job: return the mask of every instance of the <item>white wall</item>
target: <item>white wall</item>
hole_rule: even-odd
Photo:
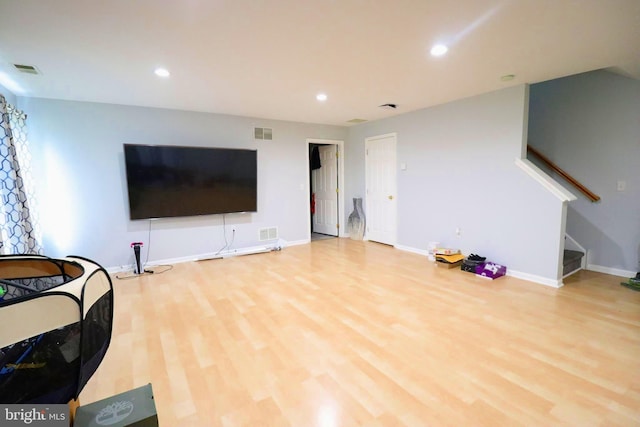
[[[549,284],[557,283],[560,277],[559,268],[563,222],[563,203],[514,165],[515,157],[521,157],[526,129],[528,88],[522,85],[349,128],[348,142],[346,147],[347,197],[363,197],[365,193],[364,174],[364,141],[367,137],[394,132],[398,135],[398,164],[406,163],[407,171],[398,170],[398,245],[425,251],[429,241],[438,241],[447,246],[461,248],[465,254],[475,253],[487,256],[490,260],[504,264],[519,275]],[[456,228],[462,229],[459,238],[455,233]]]
[[[32,147],[36,183],[40,199],[40,209],[46,254],[51,256],[80,255],[93,259],[106,267],[117,267],[132,263],[133,257],[130,242],[144,241],[143,260],[147,255],[146,250],[150,248],[149,261],[181,258],[214,253],[224,245],[221,215],[151,221],[151,246],[148,241],[149,220],[130,221],[129,217],[123,151],[123,143],[155,144],[249,148],[258,150],[258,214],[227,214],[227,225],[235,225],[237,229],[234,249],[258,245],[258,231],[259,227],[278,226],[280,237],[288,241],[300,241],[308,238],[308,194],[304,188],[308,179],[306,175],[307,149],[306,138],[345,139],[347,128],[266,120],[232,116],[127,106],[18,97],[19,106],[28,114],[29,139]],[[273,127],[274,141],[253,141],[253,126]]]
[[[590,251],[590,264],[608,269],[623,270],[622,274],[627,275],[640,270],[640,81],[621,76],[605,71],[596,71],[532,85],[529,130],[530,144],[539,149],[557,164],[602,198],[600,203],[592,203],[575,190],[578,200],[569,205],[567,220],[567,232]],[[626,181],[626,191],[617,191],[618,180]]]

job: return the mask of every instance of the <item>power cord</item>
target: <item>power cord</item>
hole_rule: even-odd
[[[148,233],[147,252],[145,262],[143,265],[143,270],[144,272],[144,268],[148,263],[151,246],[151,226],[152,220],[150,219],[149,218]]]
[[[173,269],[175,267],[172,265],[159,265],[154,267],[156,267],[156,268],[160,267],[164,267],[164,269],[159,271],[153,270],[146,270],[148,269],[143,270],[143,273],[139,274],[133,274],[124,276],[114,275],[115,278],[119,280],[130,280],[136,278],[153,274],[162,274]]]
[[[226,228],[226,218],[224,214],[222,215],[223,221],[223,233],[224,237],[225,245],[216,252],[215,255],[216,256],[226,249],[227,250],[229,250],[233,244],[235,239],[235,229],[232,230],[232,236],[231,243],[229,243],[227,239]]]

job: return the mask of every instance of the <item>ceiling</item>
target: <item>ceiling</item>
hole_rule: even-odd
[[[596,69],[609,68],[631,77],[640,78],[640,0],[251,0],[0,0],[0,83],[20,96],[38,97],[156,107],[346,126],[351,119],[378,119],[522,83],[533,83]],[[432,57],[428,52],[434,43],[447,43],[450,52],[441,58]],[[34,65],[41,74],[33,75],[18,72],[12,64]],[[172,76],[163,79],[152,74],[158,65],[169,69]],[[329,95],[325,103],[315,100],[320,91]],[[386,103],[398,104],[395,110],[377,107]],[[500,76],[514,74],[514,80],[502,82]]]

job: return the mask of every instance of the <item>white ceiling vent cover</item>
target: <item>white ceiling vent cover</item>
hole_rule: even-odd
[[[278,239],[278,228],[276,227],[270,227],[268,228],[263,228],[259,230],[259,240],[262,241],[273,240]]]
[[[13,64],[14,68],[23,73],[32,74],[36,74],[34,75],[40,74],[36,67],[30,65],[18,64]]]
[[[258,127],[254,128],[254,138],[257,140],[266,140],[271,141],[273,138],[273,132],[271,128],[261,128]]]

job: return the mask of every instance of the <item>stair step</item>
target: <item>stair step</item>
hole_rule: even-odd
[[[563,265],[563,275],[568,274],[581,268],[581,260],[585,254],[581,251],[569,250],[564,250]]]
[[[563,263],[565,265],[572,262],[576,260],[580,260],[584,255],[584,253],[580,251],[570,250],[566,250],[565,248],[564,252]]]

